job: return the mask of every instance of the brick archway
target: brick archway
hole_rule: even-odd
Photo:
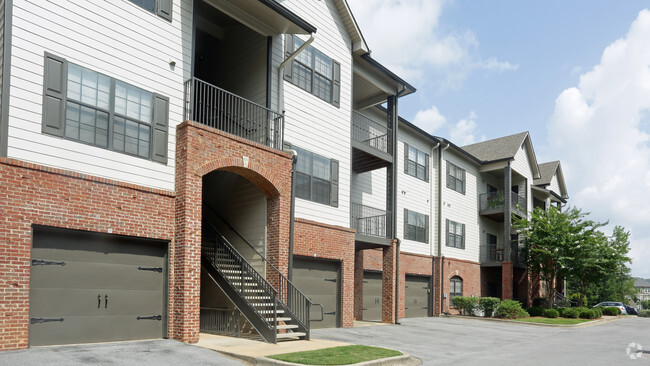
[[[170,252],[170,261],[172,270],[170,274],[170,322],[169,337],[186,342],[194,343],[198,341],[199,332],[200,272],[203,176],[214,171],[228,171],[247,178],[263,192],[267,198],[267,259],[286,275],[288,268],[288,256],[291,180],[291,155],[194,122],[187,121],[177,126],[176,154],[175,242]]]

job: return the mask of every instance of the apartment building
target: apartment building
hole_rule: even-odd
[[[650,281],[648,281],[642,278],[634,278],[634,286],[638,291],[637,296],[639,300],[639,302],[646,301],[650,300]]]
[[[0,192],[3,222],[0,226],[0,331],[0,350],[42,345],[159,338],[196,342],[201,331],[235,334],[250,330],[270,342],[286,339],[308,339],[314,327],[352,327],[355,319],[393,322],[402,317],[430,316],[450,311],[450,297],[461,295],[525,297],[525,269],[518,264],[510,235],[510,213],[525,215],[533,206],[565,202],[567,196],[559,163],[537,165],[527,132],[462,148],[429,134],[399,117],[399,99],[416,91],[414,87],[374,60],[345,0],[302,1],[292,0],[125,0],[106,2],[53,2],[0,0]]]

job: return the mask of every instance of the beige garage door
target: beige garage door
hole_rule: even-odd
[[[430,293],[431,295],[430,286],[431,278],[427,276],[406,275],[405,284],[405,315],[407,318],[414,317],[427,317],[430,313]]]
[[[324,317],[323,321],[312,321],[310,325],[312,329],[336,327],[341,325],[340,318],[340,278],[339,274],[340,262],[334,261],[319,260],[297,257],[294,259],[293,278],[293,282],[298,288],[302,292],[315,304],[322,304],[324,309]],[[314,306],[311,313],[311,318],[316,319],[320,318],[320,307]]]

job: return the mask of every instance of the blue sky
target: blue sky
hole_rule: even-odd
[[[650,13],[647,1],[495,1],[425,0],[347,0],[375,58],[419,89],[417,93],[400,99],[400,114],[429,132],[462,145],[529,130],[539,162],[561,160],[571,198],[569,202],[591,213],[590,218],[623,226],[632,232],[632,275],[650,278]]]

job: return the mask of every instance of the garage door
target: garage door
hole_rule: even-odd
[[[430,277],[407,275],[405,281],[405,315],[407,318],[414,317],[425,317],[429,316],[430,294]]]
[[[363,321],[382,321],[382,272],[374,272],[364,271],[363,296]]]
[[[324,309],[324,317],[323,321],[312,321],[310,324],[312,329],[336,327],[340,325],[340,289],[339,262],[335,261],[329,261],[300,258],[294,258],[293,281],[300,291],[304,293],[314,304],[322,304]],[[320,319],[320,307],[314,306],[311,313],[311,319]]]
[[[165,309],[166,244],[112,235],[105,235],[56,229],[34,228],[31,269],[29,342],[31,346],[159,338],[163,337],[166,322]]]

